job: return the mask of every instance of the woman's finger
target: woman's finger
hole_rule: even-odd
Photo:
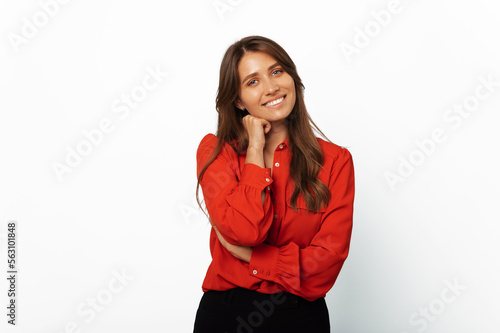
[[[250,145],[258,147],[264,147],[265,143],[265,135],[270,131],[271,127],[271,123],[265,119],[257,117],[250,115],[246,115],[243,119],[243,124],[248,135]]]

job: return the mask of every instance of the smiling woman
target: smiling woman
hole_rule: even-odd
[[[238,96],[237,105],[240,109],[247,109],[254,116],[262,118],[271,122],[285,119],[291,113],[296,100],[294,82],[293,78],[286,72],[282,68],[273,57],[263,52],[249,52],[244,55],[240,62],[238,70],[239,77],[244,77],[240,84]],[[271,129],[276,128],[272,124]]]
[[[350,151],[329,141],[310,118],[304,103],[302,82],[290,57],[276,42],[262,36],[251,36],[242,39],[229,47],[222,60],[216,106],[219,115],[216,135],[209,133],[203,137],[197,151],[197,200],[200,185],[211,225],[210,248],[212,259],[202,286],[204,292],[196,315],[194,333],[213,332],[330,332],[329,314],[325,300],[326,293],[332,288],[348,254],[351,236],[354,196],[354,169]],[[313,126],[325,139],[314,136]]]

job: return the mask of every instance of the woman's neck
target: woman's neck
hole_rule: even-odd
[[[264,148],[264,152],[274,152],[276,146],[285,140],[288,136],[288,129],[286,124],[282,122],[277,123],[272,121],[271,125],[271,129],[265,136],[266,140],[266,144]]]

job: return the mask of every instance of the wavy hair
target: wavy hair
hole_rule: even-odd
[[[234,43],[227,50],[220,65],[219,84],[216,99],[216,109],[218,113],[218,119],[217,130],[215,135],[218,139],[217,147],[199,174],[196,189],[196,200],[203,212],[198,196],[199,185],[205,171],[220,153],[224,142],[228,143],[239,154],[248,148],[249,139],[241,119],[249,113],[236,107],[240,82],[238,71],[238,66],[243,56],[248,52],[263,52],[273,57],[294,80],[296,95],[296,102],[290,114],[286,119],[288,134],[289,148],[291,152],[291,159],[289,171],[290,176],[295,186],[290,200],[290,204],[293,210],[297,211],[297,200],[300,193],[303,195],[308,211],[316,212],[328,204],[331,197],[330,189],[317,177],[324,161],[323,153],[315,136],[312,125],[327,141],[331,142],[321,131],[312,120],[306,109],[303,92],[305,88],[297,72],[295,64],[284,49],[271,39],[260,36],[248,36]],[[234,141],[239,144],[233,146]]]

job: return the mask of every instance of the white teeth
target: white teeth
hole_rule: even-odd
[[[278,99],[273,101],[266,104],[264,105],[268,106],[272,106],[278,104],[284,100],[284,97],[282,97]]]

